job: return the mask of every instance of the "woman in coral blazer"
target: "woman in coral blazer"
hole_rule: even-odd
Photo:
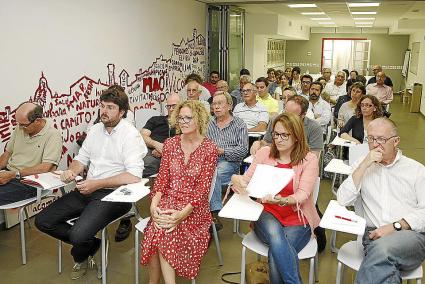
[[[261,199],[264,209],[258,221],[254,222],[253,228],[256,234],[263,242],[269,246],[268,259],[270,284],[281,283],[302,283],[299,275],[299,261],[297,255],[309,241],[314,229],[318,226],[320,220],[313,201],[313,194],[314,186],[318,176],[318,160],[315,154],[310,153],[304,133],[303,124],[298,116],[288,113],[283,113],[276,118],[273,123],[273,140],[270,147],[263,147],[257,152],[251,165],[243,176],[235,175],[232,178],[234,192],[242,194],[246,193],[246,187],[258,164],[264,164],[282,168],[292,168],[295,173],[292,181],[275,196],[267,196]]]

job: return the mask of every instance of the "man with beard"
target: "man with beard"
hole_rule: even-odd
[[[147,151],[146,146],[139,132],[127,121],[123,119],[129,108],[128,98],[124,91],[118,88],[109,88],[100,95],[100,113],[101,123],[95,124],[91,129],[77,155],[67,170],[62,173],[61,180],[65,182],[73,181],[88,166],[88,172],[86,180],[77,182],[75,190],[68,193],[54,202],[37,215],[35,222],[38,229],[51,236],[72,245],[71,253],[75,262],[71,274],[71,279],[78,279],[87,273],[88,262],[93,263],[93,257],[99,249],[101,241],[95,237],[97,232],[116,219],[128,212],[132,203],[106,202],[100,200],[121,185],[140,182],[142,176],[143,168],[143,159]],[[73,226],[69,225],[66,220],[79,217]],[[100,265],[98,264],[98,278],[101,278]]]
[[[209,91],[211,96],[215,96],[214,95],[217,90],[217,83],[220,79],[220,76],[218,71],[211,71],[210,75],[209,82],[204,82],[202,85]]]
[[[309,104],[309,108],[314,114],[314,118],[321,126],[324,134],[326,132],[326,128],[329,123],[332,116],[330,104],[321,98],[321,95],[323,86],[318,82],[313,82],[310,87]]]

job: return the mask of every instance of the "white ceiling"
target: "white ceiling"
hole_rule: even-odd
[[[349,2],[378,2],[381,4],[377,7],[348,7],[347,2],[343,1],[295,1],[277,0],[273,1],[267,0],[229,0],[225,1],[221,0],[204,0],[201,2],[210,3],[225,3],[234,5],[242,8],[251,13],[279,14],[293,20],[303,21],[307,26],[316,27],[330,26],[345,27],[356,27],[355,22],[372,22],[372,27],[380,28],[383,27],[390,28],[396,22],[401,19],[425,19],[425,1],[356,1],[354,0]],[[301,3],[315,3],[318,8],[289,8],[287,4],[299,4]],[[376,11],[377,15],[354,15],[350,12],[363,12],[365,11]],[[325,15],[306,16],[301,14],[303,12],[324,12]],[[310,19],[314,17],[327,18],[331,18],[331,20],[318,21]],[[375,18],[375,20],[361,20],[355,21],[353,17],[366,18]],[[319,24],[319,22],[332,22],[335,24]]]

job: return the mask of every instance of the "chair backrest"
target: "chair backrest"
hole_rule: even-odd
[[[318,203],[317,202],[318,197],[320,188],[320,177],[317,177],[316,182],[314,186],[313,197],[314,204]]]
[[[361,157],[366,155],[369,151],[369,149],[368,144],[359,144],[361,145],[356,145],[349,148],[349,165],[351,166]]]
[[[211,200],[215,185],[217,177],[217,167],[214,172],[213,177],[211,183],[210,191],[209,192],[208,198],[209,202]]]

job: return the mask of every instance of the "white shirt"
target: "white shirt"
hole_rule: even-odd
[[[235,116],[240,118],[246,123],[248,130],[257,126],[260,122],[264,122],[268,125],[269,119],[269,114],[265,107],[261,104],[258,102],[253,106],[251,107],[247,106],[245,102],[244,102],[237,104],[233,112]]]
[[[309,108],[314,114],[315,115],[320,115],[320,117],[316,119],[315,120],[321,125],[323,130],[326,131],[326,128],[329,123],[332,116],[331,107],[329,103],[324,100],[320,97],[319,98],[319,99],[313,106],[312,102],[309,102]]]
[[[138,177],[142,178],[142,174],[144,167],[143,159],[147,152],[147,148],[141,135],[137,129],[133,126],[127,120],[121,119],[117,126],[114,127],[111,133],[108,133],[103,123],[98,123],[92,126],[78,154],[74,159],[79,161],[85,166],[89,165],[88,173],[87,177],[91,179],[99,179],[108,178],[126,172]]]
[[[393,163],[387,166],[380,164],[372,164],[365,172],[359,187],[360,188],[356,188],[351,175],[342,183],[337,193],[337,199],[340,204],[346,206],[353,205],[356,199],[360,197],[361,202],[366,220],[368,226],[374,226],[378,228],[384,225],[389,224],[404,218],[410,226],[412,230],[420,232],[425,232],[425,167],[418,162],[403,155],[399,150]],[[354,170],[365,159],[363,157],[353,165]]]
[[[331,83],[327,83],[325,89],[323,90],[329,94],[331,99],[336,101],[339,97],[347,94],[346,87],[346,82],[339,86],[335,85],[335,84],[333,81],[331,85]]]

